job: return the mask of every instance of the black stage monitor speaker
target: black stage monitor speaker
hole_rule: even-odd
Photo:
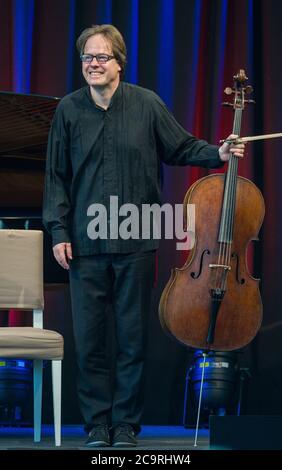
[[[282,450],[282,416],[260,416],[256,415],[228,416],[220,416],[210,415],[210,447],[215,450],[219,449],[250,450],[266,450],[270,449],[275,450]]]

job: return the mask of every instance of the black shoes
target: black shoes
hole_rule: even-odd
[[[91,447],[107,447],[111,445],[114,447],[134,447],[138,444],[135,435],[134,427],[129,424],[121,424],[115,427],[112,432],[112,442],[111,442],[108,425],[104,424],[96,424],[93,428],[89,433],[89,435],[85,443],[86,446]]]
[[[137,440],[135,436],[135,432],[133,427],[131,425],[127,424],[121,424],[114,428],[113,432],[112,441],[112,446],[115,447],[135,447],[137,444]]]
[[[85,443],[86,446],[91,447],[107,447],[111,445],[110,440],[109,429],[108,425],[104,424],[98,424],[93,427],[93,428],[89,433],[89,435]]]

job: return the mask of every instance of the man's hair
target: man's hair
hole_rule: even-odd
[[[80,54],[84,52],[84,48],[86,43],[89,38],[95,35],[100,34],[104,36],[112,45],[113,54],[115,57],[121,68],[121,78],[123,75],[125,70],[126,62],[126,46],[123,37],[116,27],[110,24],[104,24],[102,25],[93,25],[90,27],[83,30],[77,40],[76,45],[78,50]]]

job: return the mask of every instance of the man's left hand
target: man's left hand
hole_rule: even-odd
[[[225,162],[229,160],[230,156],[230,154],[232,154],[237,157],[241,158],[244,156],[245,144],[243,143],[237,144],[229,143],[225,142],[219,149],[219,155],[221,160]],[[228,136],[226,140],[230,139],[234,139],[238,138],[238,135],[232,134]]]

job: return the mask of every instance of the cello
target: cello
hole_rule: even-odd
[[[247,251],[250,240],[258,240],[258,233],[263,221],[265,210],[263,197],[260,191],[252,181],[238,175],[238,157],[230,155],[227,172],[223,174],[215,174],[209,175],[195,182],[186,193],[184,201],[184,220],[187,227],[187,204],[195,204],[195,243],[183,267],[173,269],[169,280],[161,296],[159,307],[159,319],[164,330],[184,345],[205,350],[230,351],[243,347],[253,339],[260,327],[262,320],[262,303],[259,290],[259,281],[250,274],[247,264]],[[246,100],[245,95],[252,92],[252,87],[246,84],[247,78],[242,68],[234,78],[234,88],[226,88],[225,93],[229,95],[234,94],[232,106],[234,110],[233,133],[240,136],[242,114],[246,103],[253,100]]]

